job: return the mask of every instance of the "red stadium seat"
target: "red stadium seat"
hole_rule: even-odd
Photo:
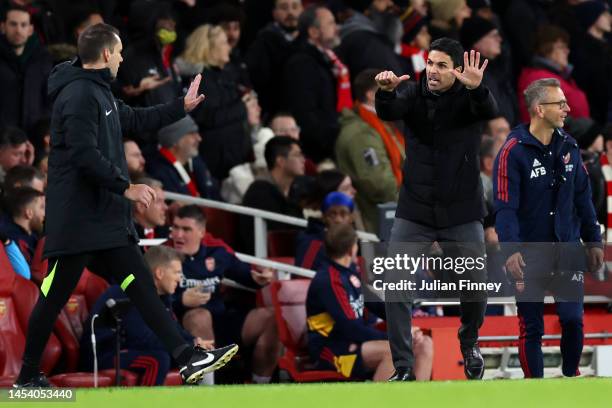
[[[78,388],[91,388],[95,385],[93,373],[71,373],[65,374],[59,374],[54,376],[49,379],[52,383],[59,387]],[[113,380],[107,376],[100,375],[98,379],[98,387],[108,387],[113,385]]]
[[[177,386],[182,385],[182,380],[178,370],[172,370],[170,371],[169,371],[166,377],[164,384],[164,386]]]
[[[279,334],[279,338],[285,348],[285,353],[279,360],[279,367],[288,372],[293,381],[302,382],[343,381],[349,380],[339,373],[329,370],[313,370],[306,347],[307,336],[305,303],[310,279],[296,279],[294,280],[276,281],[272,283],[271,292]]]
[[[31,272],[31,280],[40,286],[44,278],[46,277],[48,269],[48,259],[43,259],[43,253],[46,237],[42,237],[38,242],[33,256],[31,262],[30,266]]]
[[[102,278],[86,269],[85,269],[72,295],[82,295],[85,297],[87,309],[91,310],[97,300],[106,290],[109,286],[108,282]]]
[[[267,239],[268,245],[268,256],[273,257],[294,257],[296,248],[296,238],[299,231],[295,230],[279,230],[277,231],[269,231]]]
[[[213,236],[222,240],[230,246],[234,247],[236,244],[236,236],[238,220],[238,214],[212,208],[205,208],[204,210],[207,218],[206,225],[207,232],[213,235]]]

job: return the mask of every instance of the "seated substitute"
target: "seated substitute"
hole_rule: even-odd
[[[255,270],[248,264],[239,260],[228,246],[222,241],[206,236],[206,219],[202,210],[195,205],[180,207],[173,221],[171,236],[175,248],[184,255],[183,268],[184,277],[179,286],[176,297],[181,307],[181,316],[184,327],[191,332],[207,333],[204,338],[214,340],[216,345],[229,344],[237,341],[244,346],[253,348],[253,358],[251,364],[253,375],[251,380],[255,383],[268,383],[277,365],[279,350],[279,343],[273,311],[267,308],[250,309],[225,303],[220,292],[221,280],[226,277],[248,287],[258,289],[270,283],[275,273],[270,269]]]
[[[354,262],[358,248],[357,235],[352,226],[344,224],[331,225],[325,236],[326,261],[318,269],[309,288],[306,303],[308,331],[308,345],[311,358],[318,362],[319,368],[336,370],[347,378],[364,379],[371,378],[375,381],[385,381],[393,374],[394,370],[390,348],[386,333],[375,328],[377,318],[371,313],[384,318],[384,302],[368,303],[366,312],[361,280],[355,269],[350,267]],[[426,336],[414,326],[412,331],[415,359],[414,376],[412,380],[429,380],[431,376],[433,353],[433,344],[430,337]]]

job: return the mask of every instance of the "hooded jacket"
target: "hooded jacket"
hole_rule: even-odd
[[[56,65],[49,78],[48,87],[53,104],[51,127],[51,151],[49,157],[48,187],[46,197],[46,241],[44,253],[46,257],[72,254],[123,246],[136,241],[137,237],[133,224],[130,201],[122,195],[129,186],[129,181],[122,139],[123,132],[154,131],[178,120],[185,115],[183,98],[178,98],[170,103],[147,108],[133,109],[114,97],[111,91],[111,73],[109,69],[93,70],[82,68],[80,60]]]

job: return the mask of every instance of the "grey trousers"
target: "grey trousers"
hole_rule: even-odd
[[[459,242],[476,244],[478,252],[484,257],[485,252],[483,227],[481,222],[476,221],[447,228],[437,229],[399,218],[395,218],[390,237],[390,243],[415,243],[422,244],[423,249],[430,246],[435,241],[442,243],[447,242]],[[396,369],[401,368],[412,369],[414,362],[411,331],[412,323],[412,302],[408,300],[404,302],[394,301],[389,301],[385,303],[388,335],[394,365]],[[460,294],[461,306],[461,325],[458,336],[462,346],[472,346],[476,344],[478,337],[478,331],[483,322],[486,309],[486,293],[481,293],[475,302],[473,298],[468,301],[464,295]],[[486,269],[480,279],[486,281]],[[411,249],[420,245],[410,245]]]

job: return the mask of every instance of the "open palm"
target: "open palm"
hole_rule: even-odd
[[[184,107],[186,112],[189,112],[196,108],[206,97],[202,94],[198,95],[198,92],[202,76],[201,74],[198,74],[192,82],[184,98]]]
[[[485,59],[481,67],[480,64],[480,53],[473,50],[471,50],[469,54],[469,60],[468,57],[468,52],[464,52],[464,65],[461,73],[455,70],[452,71],[453,75],[469,89],[474,89],[478,87],[482,81],[484,72],[488,64],[488,59]]]

